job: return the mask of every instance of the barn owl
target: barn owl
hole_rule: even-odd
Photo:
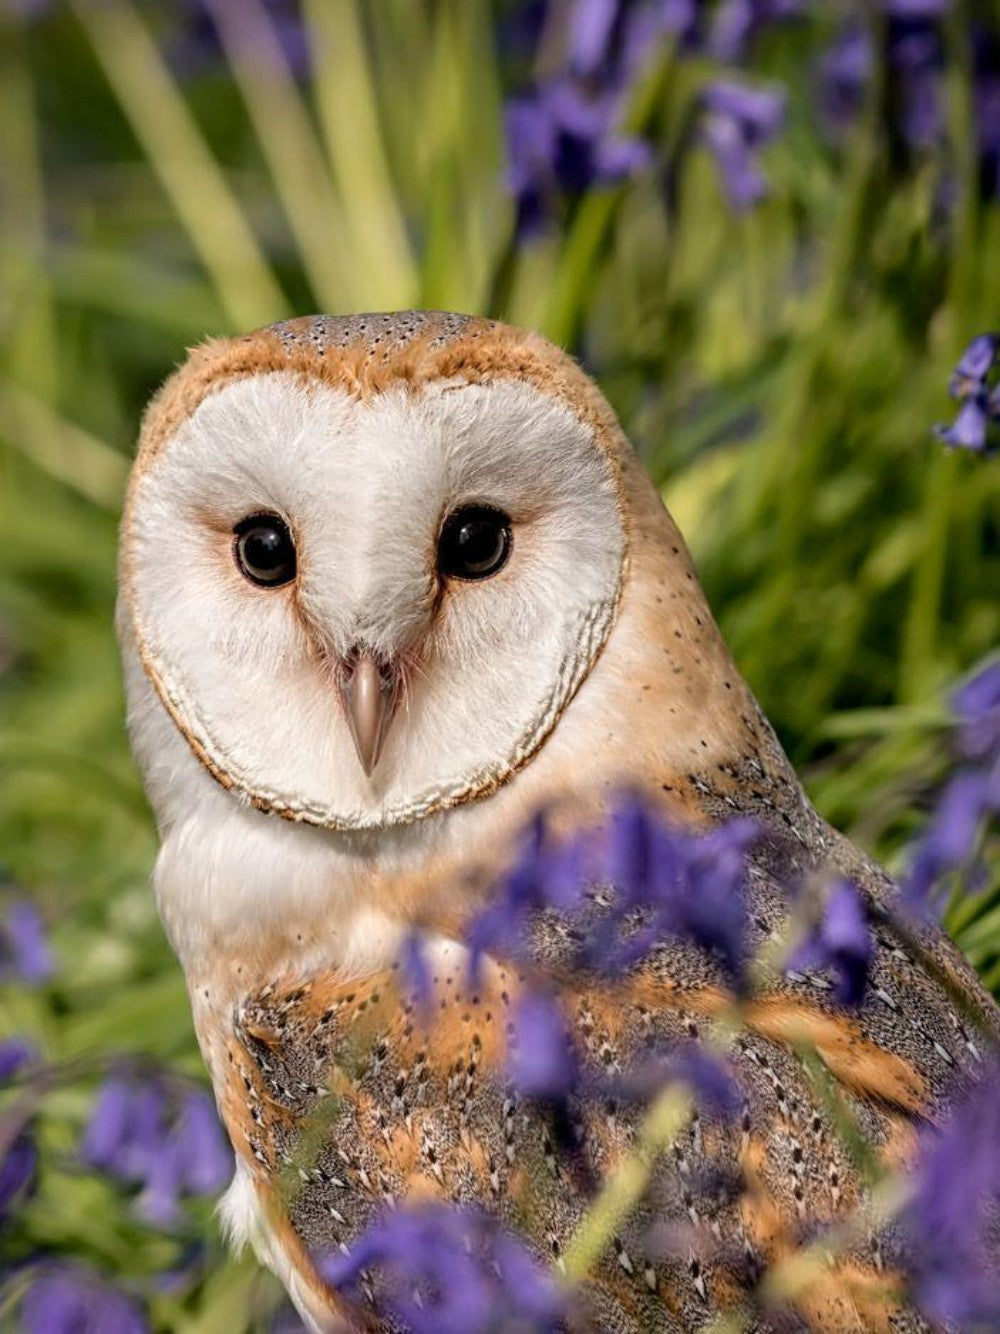
[[[537,335],[478,318],[431,312],[302,318],[196,348],[146,411],[123,520],[119,616],[131,737],[161,834],[153,885],[166,930],[186,973],[196,1031],[238,1162],[222,1208],[227,1227],[277,1272],[312,1330],[336,1329],[360,1319],[320,1278],[313,1256],[325,1247],[348,1246],[386,1200],[469,1199],[528,1228],[541,1255],[556,1259],[587,1205],[572,1179],[547,1180],[544,1124],[528,1105],[513,1109],[501,1080],[507,1016],[518,978],[496,959],[473,995],[460,944],[462,925],[510,862],[526,819],[546,807],[570,830],[600,816],[625,785],[683,826],[702,830],[735,813],[754,816],[768,832],[752,873],[758,927],[775,924],[774,877],[829,866],[882,900],[888,879],[815,814],[712,621],[684,543],[599,391],[572,359]],[[991,1026],[991,1003],[950,944],[934,940],[934,978],[890,934],[880,937],[868,1004],[850,1017],[804,980],[785,981],[751,1005],[734,1057],[747,1103],[729,1151],[743,1193],[698,1186],[705,1135],[694,1125],[661,1170],[664,1195],[752,1266],[780,1254],[802,1223],[827,1221],[857,1203],[864,1186],[795,1050],[807,1039],[882,1157],[905,1156],[917,1123],[940,1107],[957,1073],[976,1064],[975,1040],[941,982],[947,978]],[[643,1261],[626,1231],[589,1285],[594,1323],[614,1330],[700,1329],[738,1300],[740,1281],[715,1250]],[[647,1036],[699,1035],[723,1004],[705,964],[679,953],[660,967],[600,988],[582,981],[565,1006],[588,1048],[621,1057]],[[824,1330],[916,1327],[888,1301],[878,1241],[864,1239],[797,1298],[800,1321]],[[401,943],[417,923],[433,959],[433,1033],[417,1024],[396,963]],[[632,1124],[594,1111],[588,1124],[607,1165],[627,1150]]]

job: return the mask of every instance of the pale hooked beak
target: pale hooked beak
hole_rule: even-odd
[[[347,718],[359,760],[366,776],[370,776],[378,761],[390,720],[395,710],[399,691],[399,674],[393,665],[380,665],[369,649],[359,649],[346,661],[340,688]]]

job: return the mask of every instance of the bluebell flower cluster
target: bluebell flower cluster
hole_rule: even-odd
[[[28,1285],[20,1310],[21,1329],[27,1334],[146,1334],[150,1327],[140,1304],[103,1280],[94,1271],[77,1264],[53,1263],[39,1267]]]
[[[649,146],[637,138],[620,132],[617,127],[621,112],[621,97],[614,92],[586,92],[569,76],[550,81],[530,94],[509,100],[505,116],[509,161],[508,184],[516,203],[518,232],[523,236],[538,230],[561,198],[577,199],[592,185],[615,184],[637,173],[650,163],[652,156]]]
[[[202,1091],[155,1074],[124,1071],[111,1074],[99,1092],[81,1147],[81,1157],[90,1166],[139,1188],[135,1206],[140,1218],[164,1230],[176,1227],[181,1220],[182,1197],[214,1195],[227,1183],[233,1171],[232,1155],[210,1098]]]
[[[562,842],[548,838],[542,820],[535,823],[518,859],[489,906],[471,922],[467,937],[474,963],[486,951],[521,960],[531,958],[534,925],[540,912],[551,910],[567,915],[575,930],[577,968],[620,976],[669,939],[683,939],[711,952],[735,985],[743,981],[746,959],[746,905],[743,891],[746,853],[760,832],[752,821],[736,820],[699,835],[672,827],[641,802],[629,799],[619,805],[604,828]],[[601,911],[593,913],[597,885],[609,887],[611,892],[600,897]]]
[[[1000,1211],[1000,1099],[996,1096],[1000,1070],[995,1062],[984,1067],[980,1077],[941,1128],[924,1131],[919,1159],[913,1173],[913,1193],[903,1218],[905,1243],[900,1252],[914,1295],[922,1311],[945,1328],[960,1330],[988,1330],[1000,1326],[1000,1291],[995,1272],[997,1238],[996,1226]]]
[[[946,40],[944,25],[951,0],[882,0],[882,51],[876,49],[875,27],[865,22],[863,9],[844,6],[845,20],[819,65],[821,101],[828,127],[835,136],[841,135],[853,124],[865,100],[878,61],[884,61],[887,78],[888,128],[897,155],[919,160],[944,149],[947,137],[946,94]],[[972,94],[980,188],[985,198],[1000,198],[1000,117],[1000,53],[987,29],[974,20],[967,30],[974,81]]]
[[[547,219],[595,185],[613,184],[637,175],[653,163],[652,147],[640,137],[623,132],[622,125],[634,82],[657,54],[672,49],[680,58],[697,52],[729,66],[745,58],[760,28],[800,15],[805,0],[725,0],[712,7],[694,0],[575,0],[565,11],[549,6],[549,21],[565,14],[563,59],[530,89],[509,101],[506,119],[509,161],[509,184],[516,203],[518,230],[522,235],[539,229]],[[784,99],[782,92],[754,88],[731,75],[705,88],[702,137],[717,163],[727,200],[739,211],[751,207],[767,194],[767,184],[759,159],[760,149],[776,136],[783,125]],[[542,25],[546,38],[551,23]]]
[[[926,833],[917,846],[903,884],[905,901],[914,911],[925,912],[935,891],[947,885],[955,873],[962,876],[967,890],[979,888],[982,874],[979,841],[986,821],[1000,814],[1000,659],[994,659],[971,677],[954,694],[952,702],[958,723],[957,742],[963,763],[948,780]]]
[[[380,1298],[399,1322],[413,1334],[487,1334],[502,1327],[546,1334],[562,1329],[568,1310],[566,1294],[547,1271],[540,1267],[522,1243],[481,1211],[429,1203],[386,1211],[347,1255],[337,1252],[320,1258],[318,1268],[333,1287],[362,1299],[377,1281]]]
[[[1000,359],[1000,333],[983,333],[970,342],[955,369],[949,385],[950,396],[959,404],[958,416],[950,427],[937,427],[937,433],[949,446],[979,453],[987,452],[991,445],[991,433],[1000,434],[1000,379],[997,370]]]

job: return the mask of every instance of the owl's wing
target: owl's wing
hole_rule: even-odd
[[[221,1101],[232,1139],[267,1218],[273,1240],[317,1311],[345,1312],[314,1275],[309,1255],[350,1245],[387,1203],[431,1199],[480,1204],[530,1237],[540,1258],[557,1263],[588,1209],[594,1183],[614,1170],[633,1146],[642,1107],[604,1092],[572,1107],[571,1151],[551,1112],[516,1098],[503,1075],[508,1032],[521,977],[501,964],[490,967],[474,989],[460,960],[438,970],[428,1007],[417,1004],[394,969],[354,982],[322,975],[296,985],[275,985],[244,999],[229,1035],[229,1076]],[[745,1005],[730,1057],[742,1104],[733,1116],[697,1111],[657,1163],[641,1205],[622,1228],[587,1287],[590,1314],[599,1329],[698,1330],[721,1312],[747,1307],[758,1277],[817,1229],[849,1214],[868,1197],[872,1164],[905,1161],[921,1120],[933,1117],[977,1059],[974,1040],[946,989],[888,931],[880,933],[868,1000],[857,1014],[838,1010],[820,978],[788,979]],[[702,1042],[733,1001],[699,950],[675,944],[658,950],[636,971],[618,980],[562,976],[562,1009],[596,1077],[627,1069],[650,1047]],[[858,1330],[923,1328],[893,1297],[891,1230],[878,1235],[861,1231],[833,1263],[816,1271],[797,1294],[789,1323],[750,1307],[753,1327]],[[765,864],[752,874],[753,928],[763,940],[779,911],[780,894]],[[349,1317],[382,1328],[374,1279],[368,1308]]]

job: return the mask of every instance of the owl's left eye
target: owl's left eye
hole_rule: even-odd
[[[234,557],[239,570],[250,582],[263,587],[276,587],[290,582],[296,575],[296,552],[288,527],[277,514],[256,514],[243,519],[234,530]]]

